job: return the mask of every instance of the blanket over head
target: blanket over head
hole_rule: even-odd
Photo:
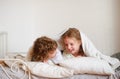
[[[95,57],[96,57],[103,60],[107,61],[114,69],[117,67],[119,67],[115,65],[117,64],[118,65],[119,62],[120,64],[120,61],[116,58],[111,57],[103,54],[98,50],[96,48],[90,40],[91,39],[88,39],[86,35],[82,32],[80,32],[81,36],[82,44],[83,50],[86,56]]]

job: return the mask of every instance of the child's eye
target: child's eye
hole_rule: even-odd
[[[72,46],[73,46],[73,43],[69,44]]]
[[[68,46],[68,44],[65,44],[65,46]]]

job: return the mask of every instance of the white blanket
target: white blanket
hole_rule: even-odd
[[[93,44],[87,37],[84,33],[80,32],[82,41],[82,45],[84,53],[87,55],[85,56],[96,57],[103,60],[107,61],[112,67],[116,68],[116,64],[119,63],[120,63],[120,61],[118,59],[110,57],[111,56],[107,56],[103,54],[98,50],[96,48]]]

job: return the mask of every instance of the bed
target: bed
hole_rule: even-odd
[[[2,63],[0,65],[0,79],[120,79],[120,65],[117,69],[116,67],[115,74],[113,75],[109,75],[111,76],[105,75],[99,75],[85,74],[80,74],[74,75],[67,77],[56,78],[52,78],[40,76],[34,75],[36,74],[29,73],[20,68],[16,70],[15,68],[15,70],[10,68],[9,66],[5,65]],[[14,58],[22,60],[21,59],[25,60],[23,59],[25,59],[23,55],[17,54],[13,56]],[[116,55],[111,55],[114,57],[116,57]],[[120,53],[119,54],[120,56]],[[117,55],[118,57],[118,54]]]
[[[85,74],[87,73],[81,74],[70,74],[66,73],[69,75],[65,76],[63,75],[65,74],[62,74],[63,76],[56,77],[54,73],[53,76],[49,77],[45,76],[48,75],[46,70],[45,74],[42,75],[44,76],[39,76],[35,74],[31,73],[31,71],[29,71],[23,70],[25,69],[20,66],[25,64],[22,63],[25,62],[25,55],[23,54],[6,54],[6,53],[7,51],[7,43],[6,38],[7,40],[6,33],[2,33],[0,34],[1,38],[0,36],[0,41],[2,45],[3,46],[0,46],[1,47],[3,47],[0,49],[5,49],[0,51],[1,54],[5,54],[5,55],[2,57],[0,58],[4,58],[2,59],[0,59],[0,79],[120,79],[120,66],[115,69],[115,74],[110,75],[106,75],[92,74]],[[119,53],[112,55],[112,57],[118,58],[120,61],[120,53]],[[15,62],[18,61],[19,61],[20,59],[21,63],[18,63],[16,66]],[[11,63],[12,63],[12,66],[8,64]],[[57,73],[56,71],[58,70],[52,70]],[[5,58],[5,56],[6,55],[6,57],[9,57],[7,58]],[[43,64],[43,68],[44,70],[44,66]],[[45,72],[43,71],[44,72],[39,72],[41,73]],[[3,55],[0,55],[1,57]],[[7,64],[6,62],[7,60]]]
[[[62,78],[53,78],[56,79],[120,79],[120,70],[117,70],[115,75],[113,76],[106,76],[94,75],[84,74],[74,75],[70,77]],[[11,77],[7,77],[9,76],[7,75],[6,74],[0,66],[0,79],[12,79],[10,78],[15,79],[29,79],[28,74],[25,75],[25,72],[23,70],[19,70],[19,72],[14,73],[9,69],[11,68],[5,67],[4,67],[6,71]],[[31,74],[31,79],[54,79],[52,78],[47,78],[38,76]]]
[[[89,75],[89,74],[75,75],[70,77],[66,77],[66,78],[59,78],[59,79],[120,79],[119,77],[118,78],[110,77],[109,76]],[[8,73],[11,76],[12,79],[30,79],[28,78],[28,74],[26,74],[25,76],[24,75],[25,74],[24,71],[20,70],[19,73],[14,73],[10,71],[10,69],[8,67],[5,67],[5,68]],[[11,79],[5,74],[5,72],[2,70],[2,68],[0,67],[0,79]],[[31,75],[31,79],[53,79],[53,78],[45,78],[45,77],[39,77],[35,75]],[[117,72],[117,74],[116,75],[118,75],[120,72]],[[57,79],[57,78],[54,78],[54,79]],[[24,77],[23,76],[24,76]]]

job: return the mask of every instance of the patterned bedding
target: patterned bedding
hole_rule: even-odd
[[[54,79],[52,78],[47,78],[38,76],[31,74],[30,77],[31,78],[29,78],[29,74],[22,70],[22,69],[11,71],[12,70],[8,67],[4,66],[4,69],[2,68],[3,66],[0,66],[0,79],[12,79],[10,78],[14,79]],[[53,78],[56,79],[120,79],[120,67],[116,69],[116,73],[115,74],[110,76],[96,75],[84,74],[74,75],[70,77],[62,78]]]
[[[31,74],[28,74],[30,73],[23,71],[25,70],[19,69],[14,69],[14,70],[7,66],[1,66],[1,63],[0,66],[0,79],[120,79],[120,65],[117,69],[116,67],[115,74],[111,75],[112,76],[98,75],[85,74],[81,74],[70,76],[71,77],[61,78],[50,78],[42,77]],[[112,56],[115,57],[117,56]]]

